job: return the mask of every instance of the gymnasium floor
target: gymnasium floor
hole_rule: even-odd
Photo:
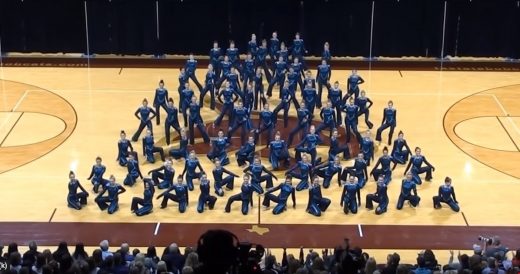
[[[297,207],[278,216],[258,208],[258,201],[246,217],[240,213],[239,204],[235,203],[230,214],[224,213],[225,200],[232,194],[227,192],[224,198],[219,198],[214,210],[200,214],[196,212],[198,189],[191,193],[189,209],[181,215],[173,203],[166,209],[159,209],[157,202],[152,214],[139,218],[130,213],[130,201],[133,196],[142,196],[143,184],[136,184],[120,197],[120,210],[112,215],[100,211],[93,201],[92,191],[87,207],[80,211],[69,209],[66,203],[68,170],[75,170],[78,178],[89,191],[92,185],[86,179],[96,156],[101,156],[107,168],[107,175],[114,174],[118,182],[122,182],[127,170],[116,163],[118,132],[124,129],[129,137],[137,128],[138,122],[133,114],[144,97],[152,100],[158,80],[164,79],[166,86],[177,102],[178,69],[92,68],[26,68],[2,67],[0,77],[0,184],[1,191],[0,208],[6,209],[0,215],[0,222],[91,223],[148,223],[152,230],[156,223],[233,224],[250,225],[259,224],[353,225],[347,230],[358,235],[357,224],[361,234],[361,226],[387,225],[424,226],[441,228],[477,226],[509,227],[518,233],[520,221],[514,214],[520,191],[520,169],[516,166],[520,159],[520,72],[398,71],[358,71],[366,82],[361,87],[374,102],[370,118],[375,125],[372,136],[382,117],[382,110],[391,99],[397,109],[397,131],[403,130],[410,147],[420,146],[425,156],[436,168],[433,181],[417,187],[422,200],[418,208],[405,207],[400,211],[395,209],[404,167],[398,165],[389,188],[390,205],[387,214],[378,216],[364,208],[364,196],[375,191],[375,184],[371,179],[362,191],[362,207],[356,215],[345,215],[339,205],[341,190],[335,183],[322,193],[333,200],[323,217],[317,218],[305,212],[308,191],[297,192]],[[445,207],[441,210],[433,210],[431,197],[435,195],[445,176],[451,176],[462,212],[455,213]],[[344,91],[349,71],[333,70],[331,82],[339,80]],[[163,126],[154,125],[155,138],[166,149]],[[209,171],[213,168],[203,151],[197,151],[204,168]],[[151,164],[140,161],[143,174],[161,165],[161,161]],[[204,123],[210,123],[217,113],[206,108],[203,112]],[[232,162],[228,169],[241,174],[234,160],[234,151],[228,151]],[[383,143],[376,148],[376,160],[388,137],[387,130],[383,135]],[[182,172],[184,161],[175,161],[176,174]],[[205,69],[198,69],[198,80],[203,79]],[[139,141],[133,145],[139,153],[142,147]],[[343,166],[350,166],[352,161],[342,161]],[[276,172],[277,178],[283,178],[283,172]],[[320,148],[321,155],[325,155],[327,148]],[[366,129],[364,123],[360,121],[360,130]],[[264,158],[263,163],[269,168],[269,162]],[[90,233],[85,226],[81,233]],[[337,235],[338,243],[343,236]]]

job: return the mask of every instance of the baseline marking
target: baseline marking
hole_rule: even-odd
[[[156,225],[154,232],[154,236],[156,236],[158,234],[160,225],[160,223],[159,221]]]
[[[51,216],[50,215],[49,224],[51,222],[57,210],[57,208],[55,208]]]
[[[462,215],[467,227],[469,227],[469,224],[464,213],[464,212],[461,211]]]
[[[363,232],[361,226],[361,224],[358,224],[358,228],[359,234],[362,239],[363,236]]]

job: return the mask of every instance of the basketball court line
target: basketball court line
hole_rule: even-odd
[[[499,123],[502,127],[514,145],[515,145],[516,149],[520,152],[520,149],[509,132],[498,116],[496,117]],[[507,120],[511,120],[512,123],[515,124],[511,119],[510,117],[506,117],[510,119]]]
[[[495,94],[490,94],[494,99],[501,109],[506,117],[507,117],[508,121],[510,122],[517,133],[518,134],[520,135],[520,129],[512,119],[509,115],[505,108],[499,100]]]
[[[3,144],[8,137],[9,135],[16,126],[16,125],[22,116],[23,116],[24,112],[21,112],[21,113],[18,117],[14,124],[13,125],[7,133],[3,139],[0,143],[0,147],[2,147]]]
[[[28,92],[32,90],[26,90],[21,97],[17,102],[13,108],[12,111],[14,112],[20,105],[27,95]]]

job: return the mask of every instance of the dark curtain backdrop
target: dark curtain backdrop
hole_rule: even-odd
[[[218,40],[222,48],[227,48],[229,39],[235,40],[238,48],[243,52],[252,33],[256,33],[259,41],[263,38],[269,39],[273,31],[278,31],[279,37],[290,45],[295,33],[301,33],[310,55],[320,55],[325,41],[329,41],[334,56],[370,56],[370,37],[373,1],[367,0],[160,0],[23,0],[0,0],[0,34],[3,52],[71,52],[104,54],[109,53],[125,55],[146,54],[207,54],[213,40]],[[516,0],[447,0],[446,27],[444,49],[445,55],[460,56],[481,56],[520,57],[520,2]],[[442,45],[445,0],[374,0],[372,56],[417,56],[440,57]],[[85,2],[88,16],[88,24],[85,24]],[[88,25],[88,46],[85,29]]]

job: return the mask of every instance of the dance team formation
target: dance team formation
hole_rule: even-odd
[[[263,196],[262,205],[267,209],[274,203],[273,214],[279,214],[287,210],[289,197],[296,207],[296,191],[309,191],[306,212],[318,217],[331,205],[331,200],[323,196],[321,189],[332,187],[334,175],[341,190],[340,204],[345,214],[356,214],[361,204],[361,190],[372,177],[377,183],[377,191],[366,195],[365,207],[372,210],[376,203],[375,214],[382,214],[387,211],[390,200],[387,194],[387,187],[392,178],[392,173],[398,164],[406,166],[396,209],[401,210],[406,202],[412,207],[418,206],[421,200],[416,186],[422,184],[421,174],[425,173],[425,180],[430,181],[435,168],[423,156],[419,147],[411,150],[401,130],[394,141],[393,136],[397,123],[397,112],[391,99],[383,111],[383,118],[373,141],[370,130],[375,126],[368,118],[373,103],[359,87],[365,82],[355,69],[347,80],[347,92],[343,93],[338,82],[330,83],[331,72],[329,44],[325,42],[321,61],[315,79],[306,64],[304,42],[297,33],[289,49],[274,31],[268,45],[265,39],[258,45],[254,33],[248,43],[245,61],[240,59],[238,50],[232,40],[224,55],[217,42],[213,42],[204,85],[196,78],[197,62],[191,54],[184,67],[180,69],[178,93],[180,99],[176,105],[161,79],[151,105],[145,98],[134,114],[140,122],[137,130],[129,141],[124,130],[119,134],[117,162],[129,171],[121,186],[112,174],[105,180],[106,168],[98,156],[89,177],[96,195],[95,201],[100,209],[112,214],[119,209],[119,196],[140,179],[144,182],[144,196],[132,198],[131,211],[140,217],[152,212],[154,197],[161,200],[161,208],[165,208],[170,200],[177,203],[181,214],[187,210],[190,194],[195,188],[195,182],[199,183],[197,210],[200,214],[207,209],[213,209],[217,199],[234,188],[235,180],[242,177],[240,192],[228,198],[224,211],[230,212],[233,201],[241,201],[241,213],[247,214],[253,203],[253,192]],[[71,170],[69,177],[67,202],[69,207],[79,210],[86,205],[89,194]],[[441,208],[441,203],[446,203],[453,211],[458,212],[459,207],[450,178],[446,177],[433,200],[433,208]],[[212,144],[207,156],[214,164],[212,185],[208,170],[203,169],[194,150],[188,148],[195,143],[195,130],[199,131],[204,142]],[[172,127],[180,137],[180,146],[165,152],[163,148],[155,145],[152,124],[160,125],[162,110],[166,116],[164,123],[166,144],[170,145]],[[144,177],[139,167],[138,154],[131,143],[139,140],[144,129],[145,135],[142,139],[144,160],[154,164],[156,152],[165,164],[148,172],[149,177]],[[231,138],[239,133],[242,146],[236,152],[236,164],[244,170],[237,175],[224,167],[231,164],[227,151],[231,144]],[[274,182],[280,179],[263,165],[256,146],[260,143],[267,144],[269,162],[274,170],[286,170],[282,183],[275,186]],[[201,113],[201,108],[215,109],[221,105],[219,114],[210,126],[218,130],[217,136],[209,137]],[[284,136],[277,130],[278,116],[282,111],[283,128],[288,128],[290,106],[296,109],[296,124],[291,124],[290,135]],[[382,143],[382,133],[389,128],[387,143],[393,148],[383,147],[381,156],[373,164],[375,141]],[[327,155],[319,155],[316,148],[324,143],[321,136],[328,136],[330,145]],[[172,159],[184,159],[184,170],[176,177]],[[279,87],[279,102],[272,111],[270,103],[275,85]],[[351,155],[349,144],[354,137],[359,145],[359,154]],[[358,121],[362,115],[369,131],[358,132]],[[353,166],[347,167],[341,165],[341,160],[355,158]],[[289,150],[294,149],[296,164],[291,165]],[[228,117],[228,128],[220,129],[224,117]],[[191,79],[199,91],[198,99],[190,84]],[[338,138],[340,130],[346,137],[346,144]],[[250,119],[254,110],[259,119]],[[209,105],[203,105],[209,92]],[[183,127],[178,114],[182,114]],[[155,196],[156,188],[162,192]],[[327,94],[322,91],[325,86]]]

